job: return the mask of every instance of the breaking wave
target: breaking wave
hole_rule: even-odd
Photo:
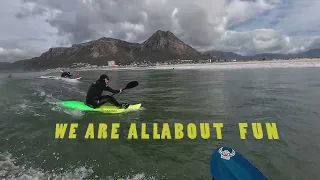
[[[68,170],[66,171],[61,173],[55,171],[60,171],[64,169],[48,171],[43,170],[39,168],[38,169],[24,166],[16,165],[15,159],[13,158],[12,157],[10,153],[2,153],[4,154],[0,154],[0,178],[2,178],[8,180],[36,180],[34,179],[40,180],[49,179],[62,180],[66,179],[71,180],[80,180],[85,178],[89,176],[93,173],[93,170],[89,167],[81,166],[83,167],[72,168],[68,168],[74,170]]]
[[[74,167],[74,166],[67,168],[57,168],[53,170],[49,171],[44,170],[39,168],[28,167],[24,165],[18,165],[15,158],[14,159],[10,153],[0,153],[0,178],[8,180],[71,180],[94,179],[101,179],[100,177],[94,174],[94,170],[90,167],[86,166],[82,166]],[[109,176],[103,179],[112,180],[156,180],[155,176],[148,176],[144,173],[129,173],[131,174],[124,177],[116,176]]]
[[[60,80],[68,82],[76,83],[80,83],[82,81],[78,81],[82,78],[81,77],[73,79],[68,78],[64,78],[57,76],[41,76],[38,78],[43,79],[58,80]]]

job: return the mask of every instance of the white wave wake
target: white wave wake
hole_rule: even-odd
[[[93,173],[93,169],[86,167],[79,167],[74,169],[70,171],[66,171],[62,173],[55,173],[55,171],[50,171],[50,172],[39,169],[31,168],[33,167],[27,168],[24,166],[20,166],[15,164],[15,159],[12,158],[10,153],[3,153],[5,154],[0,154],[0,178],[2,178],[8,180],[31,180],[38,179],[36,180],[49,179],[57,179],[55,180],[61,179],[76,180],[80,180],[84,179]]]
[[[56,80],[60,80],[68,82],[76,83],[80,83],[82,81],[78,81],[82,78],[81,77],[75,78],[64,78],[57,76],[41,76],[38,78],[45,79]]]
[[[56,170],[48,171],[38,168],[28,167],[28,168],[24,165],[17,165],[15,160],[10,153],[0,153],[0,179],[13,180],[79,180],[86,179],[94,173],[93,169],[90,167],[84,166],[65,168],[56,168]],[[136,173],[138,174],[129,173],[132,174],[125,177],[121,177],[109,176],[102,179],[115,180],[156,180],[156,178],[152,176],[147,177],[144,173]],[[102,177],[95,175],[93,179],[99,179]],[[69,168],[71,170],[65,170]]]

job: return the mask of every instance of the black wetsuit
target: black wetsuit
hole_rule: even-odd
[[[102,96],[103,91],[108,91],[114,93],[118,93],[121,91],[119,90],[115,90],[110,87],[107,85],[106,84],[104,80],[98,80],[94,82],[93,82],[90,87],[87,94],[86,99],[86,104],[91,107],[96,108],[108,102],[118,107],[122,107],[122,106],[119,102],[118,103],[114,97],[107,95]]]
[[[66,78],[71,78],[71,76],[74,76],[69,73],[71,72],[63,72],[61,75],[61,77]]]

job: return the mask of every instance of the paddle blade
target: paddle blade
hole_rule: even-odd
[[[134,88],[135,87],[139,85],[138,81],[133,81],[129,82],[123,90],[128,89]]]
[[[239,153],[228,147],[221,147],[219,148],[213,152],[212,157],[210,164],[211,173],[212,177],[216,180],[267,180],[267,178],[253,165],[245,158]]]

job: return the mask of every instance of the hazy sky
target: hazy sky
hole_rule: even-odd
[[[282,53],[294,52],[320,47],[320,0],[188,0],[56,0],[0,0],[0,61],[13,61],[40,55],[51,47],[64,46],[69,46],[76,43],[97,39],[103,36],[116,38],[133,42],[142,42],[152,35],[157,30],[169,30],[182,40],[200,51],[209,50],[215,50],[230,51],[245,55],[267,52]]]

